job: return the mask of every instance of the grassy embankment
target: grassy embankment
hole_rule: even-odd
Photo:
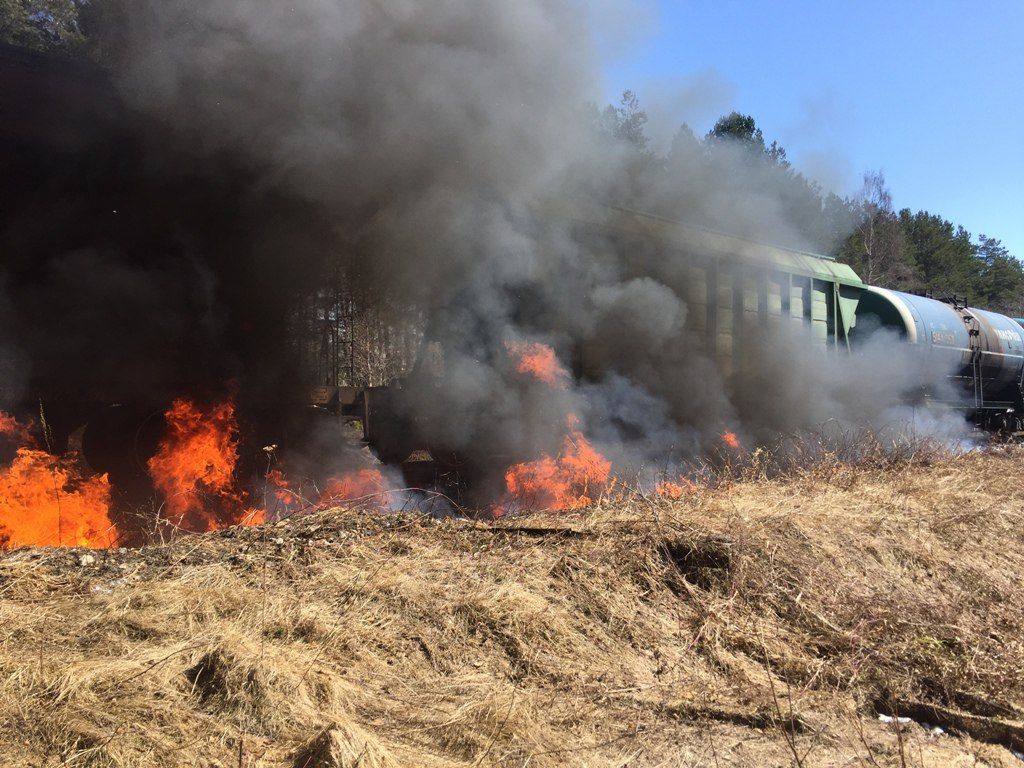
[[[424,521],[342,509],[259,528],[192,537],[145,550],[96,552],[91,564],[83,551],[21,550],[0,557],[0,764],[14,766],[530,766],[878,766],[1019,765],[1009,749],[1024,751],[1024,449],[1003,449],[965,457],[879,468],[832,465],[783,480],[746,479],[673,502],[637,500],[576,516],[537,516],[492,524]],[[879,711],[914,717],[903,727],[879,722]],[[920,723],[943,726],[946,735],[933,734]]]

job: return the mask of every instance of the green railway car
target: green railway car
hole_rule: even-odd
[[[626,266],[638,276],[651,276],[674,290],[687,304],[686,330],[697,337],[704,350],[712,353],[725,376],[736,370],[755,329],[765,327],[774,322],[794,322],[810,326],[812,341],[830,350],[848,351],[861,296],[867,288],[851,267],[820,255],[760,243],[634,211],[574,202],[559,213],[571,219],[580,237],[612,238],[617,251],[625,254]]]
[[[876,328],[885,328],[903,340],[908,363],[942,371],[954,387],[943,387],[945,404],[969,411],[979,422],[999,429],[1024,428],[1024,319],[1015,320],[953,300],[944,301],[865,285],[851,267],[821,255],[769,245],[635,211],[574,201],[560,206],[557,214],[572,221],[578,237],[610,239],[634,276],[649,276],[672,288],[688,305],[686,328],[705,352],[712,354],[727,381],[751,357],[749,346],[762,343],[763,330],[778,322],[796,322],[810,328],[810,342],[836,354],[849,353]],[[588,352],[583,349],[581,370],[586,375]]]

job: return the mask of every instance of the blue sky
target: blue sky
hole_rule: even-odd
[[[855,192],[865,169],[883,169],[897,208],[928,209],[966,227],[974,236],[981,232],[1001,239],[1016,257],[1024,259],[1024,0],[848,0],[650,0],[651,13],[628,21],[632,39],[610,54],[605,71],[609,100],[626,88],[636,89],[651,115],[654,138],[664,140],[683,119],[703,134],[719,115],[735,109],[753,115],[769,140],[778,139],[796,165],[840,193]]]

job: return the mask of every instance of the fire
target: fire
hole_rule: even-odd
[[[287,505],[293,500],[294,494],[291,490],[291,484],[285,477],[282,471],[278,469],[272,469],[266,474],[266,478],[268,489],[272,486],[274,490],[270,492],[277,501],[281,504]]]
[[[335,501],[358,499],[383,494],[386,488],[384,475],[377,469],[367,468],[337,476],[328,480],[320,503]]]
[[[513,465],[505,472],[506,500],[495,508],[495,514],[501,515],[512,505],[521,508],[560,510],[582,509],[593,504],[593,494],[603,492],[609,482],[611,471],[611,462],[604,458],[587,440],[580,430],[577,417],[571,413],[567,419],[567,431],[558,457],[544,456],[537,460]],[[516,359],[516,371],[556,388],[564,389],[569,386],[570,377],[568,371],[561,365],[553,348],[537,342],[521,342],[509,341],[505,346],[510,355]]]
[[[259,525],[266,521],[269,510],[249,505],[250,496],[238,486],[239,432],[234,402],[230,398],[206,408],[185,399],[175,400],[165,414],[166,433],[146,465],[156,490],[163,498],[163,516],[179,529],[192,532],[206,532],[236,525]],[[13,449],[11,465],[0,469],[0,548],[28,545],[114,547],[120,536],[110,519],[111,486],[107,475],[83,476],[75,456],[56,457],[36,448],[28,426],[0,411],[0,447]],[[384,474],[377,469],[366,468],[333,477],[327,482],[320,504],[380,495],[388,491]],[[270,469],[265,476],[267,500],[276,499],[275,515],[307,505],[292,489],[292,481],[279,469]]]
[[[156,453],[146,464],[155,486],[164,498],[164,516],[177,526],[189,531],[204,532],[239,524],[259,524],[264,516],[263,511],[245,510],[244,495],[236,486],[235,471],[238,460],[238,428],[234,403],[229,398],[204,410],[189,400],[179,399],[174,401],[166,414],[167,432]]]
[[[111,490],[107,475],[85,477],[78,471],[76,456],[58,457],[32,447],[28,429],[8,414],[0,412],[0,435],[23,444],[17,449],[10,466],[0,470],[0,548],[24,546],[75,546],[99,548],[114,546],[118,537],[117,531],[110,518]]]
[[[505,476],[508,497],[519,506],[537,509],[562,510],[580,509],[592,505],[595,493],[600,493],[608,484],[611,473],[611,462],[604,458],[586,439],[579,429],[576,418],[570,415],[567,426],[569,431],[564,439],[561,453],[556,457],[543,456],[540,460],[515,465],[508,469]]]
[[[264,524],[267,518],[267,510],[258,508],[247,508],[237,519],[229,523],[221,524],[221,527],[228,527],[232,525],[243,526],[258,526]]]
[[[569,374],[559,361],[553,348],[544,344],[533,342],[520,342],[510,341],[505,344],[507,350],[512,357],[516,359],[516,369],[519,373],[531,376],[536,379],[551,386],[563,389],[568,388]]]
[[[12,416],[0,410],[0,436],[15,446],[24,446],[31,445],[33,441],[30,434],[30,429],[29,425],[23,424],[18,421]]]
[[[665,498],[676,500],[683,498],[686,495],[695,491],[697,487],[692,481],[681,477],[678,482],[670,481],[663,481],[656,484],[655,489],[656,495]]]
[[[178,527],[191,532],[204,532],[236,525],[260,525],[266,521],[269,510],[246,505],[247,494],[238,488],[236,475],[239,438],[234,402],[229,399],[204,409],[187,400],[176,400],[166,414],[167,433],[148,465],[155,486],[165,499],[165,517]],[[383,472],[369,467],[328,479],[320,499],[320,505],[334,501],[357,499],[384,493],[387,489]],[[292,482],[280,468],[267,470],[265,477],[266,498],[277,502],[270,509],[276,515],[292,513],[307,506],[301,495],[293,491]]]
[[[730,431],[726,430],[723,434],[721,439],[726,446],[735,450],[740,450],[741,446],[740,442],[736,434]]]

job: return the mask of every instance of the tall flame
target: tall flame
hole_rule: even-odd
[[[535,461],[514,465],[506,471],[505,477],[508,499],[519,508],[558,510],[581,509],[592,505],[595,494],[599,494],[608,484],[611,474],[611,462],[604,458],[587,440],[580,430],[576,416],[570,415],[567,425],[569,431],[564,438],[562,450],[557,457],[545,456]],[[508,500],[504,507],[510,506]]]
[[[722,442],[728,447],[735,450],[741,450],[741,444],[736,434],[727,430],[722,435]]]
[[[110,520],[111,488],[107,475],[82,475],[76,455],[58,458],[36,448],[29,426],[0,411],[0,448],[12,449],[10,465],[0,469],[0,548],[28,545],[109,547],[116,545],[120,535]],[[155,488],[163,499],[163,517],[180,530],[205,533],[234,525],[258,525],[266,521],[267,509],[248,505],[249,495],[238,486],[239,434],[235,405],[231,398],[205,408],[186,399],[175,400],[165,414],[166,433],[146,465]],[[389,489],[382,471],[367,467],[335,476],[327,482],[319,505],[381,495]],[[266,476],[266,499],[276,501],[275,515],[309,507],[280,469],[270,469]]]
[[[7,414],[0,411],[0,438],[17,446],[13,460],[8,467],[0,469],[0,548],[23,546],[76,546],[100,548],[114,545],[119,536],[110,518],[111,488],[106,474],[85,478],[79,470],[77,456],[57,457],[33,447],[28,427]]]
[[[146,464],[156,489],[164,496],[164,516],[173,524],[188,531],[205,532],[243,523],[256,524],[263,521],[263,512],[244,508],[245,494],[236,487],[235,472],[238,460],[238,428],[234,402],[229,398],[204,410],[189,400],[179,399],[174,401],[166,414],[167,432],[156,453]]]
[[[505,472],[506,500],[495,509],[495,514],[502,514],[510,508],[560,510],[582,509],[593,504],[594,495],[603,491],[610,479],[612,465],[587,440],[579,428],[579,419],[573,414],[569,414],[561,452],[556,457],[544,456],[534,461],[516,464]],[[517,372],[529,376],[554,388],[563,389],[568,388],[570,380],[569,372],[561,365],[553,348],[542,343],[509,341],[505,345],[508,352],[515,359]]]
[[[530,376],[542,382],[557,388],[564,389],[568,387],[569,379],[569,374],[559,361],[553,348],[544,344],[533,342],[526,342],[508,341],[505,345],[508,352],[516,361],[516,369],[519,373]]]
[[[238,426],[234,402],[229,399],[204,409],[187,400],[176,400],[166,414],[167,433],[148,465],[155,486],[165,499],[164,516],[182,530],[204,532],[236,525],[259,525],[266,521],[268,510],[246,505],[248,495],[237,486],[238,442]],[[379,495],[387,490],[386,478],[378,469],[366,468],[338,475],[328,479],[318,505]],[[310,508],[281,469],[273,468],[265,474],[266,501],[273,502],[272,513],[280,515]]]

